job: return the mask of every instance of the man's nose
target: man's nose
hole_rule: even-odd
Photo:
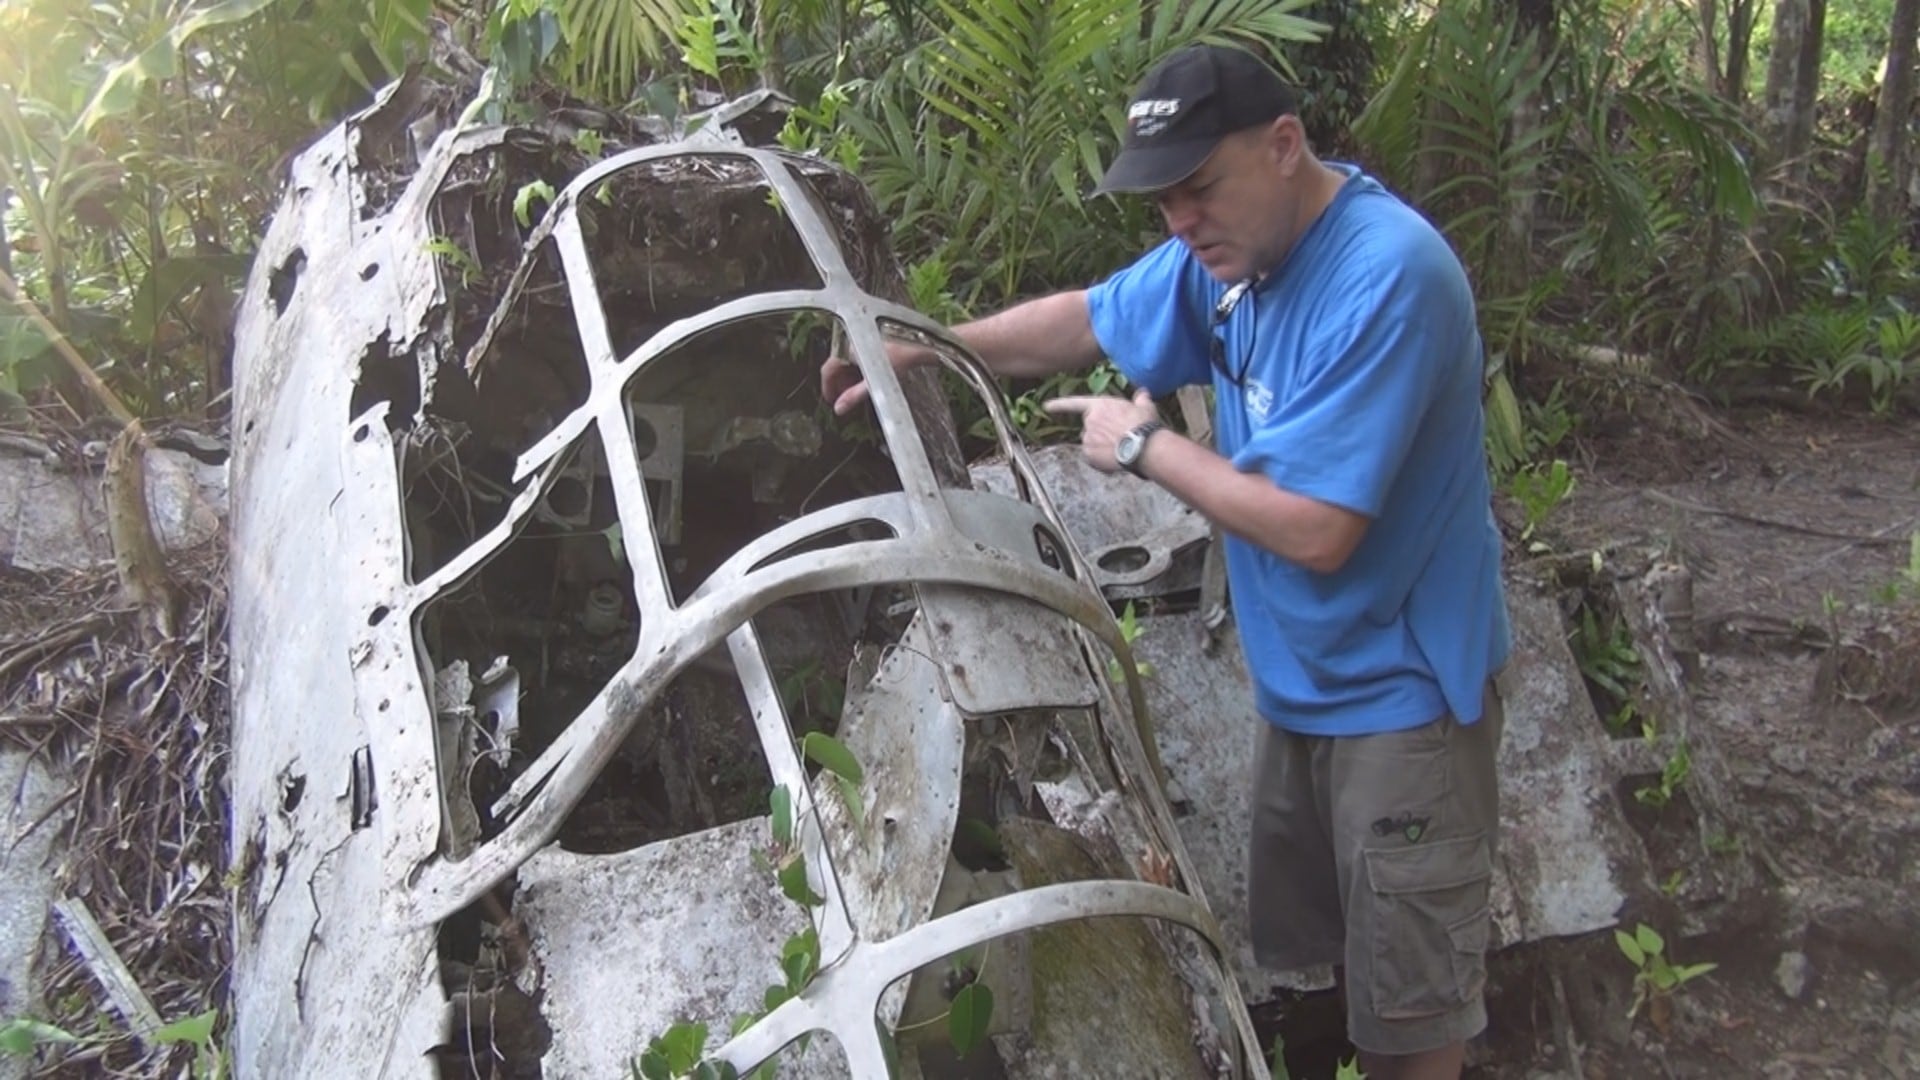
[[[1187,240],[1191,231],[1198,223],[1199,215],[1194,200],[1183,196],[1173,195],[1162,198],[1160,208],[1169,233]]]

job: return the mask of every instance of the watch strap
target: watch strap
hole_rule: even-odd
[[[1140,465],[1147,439],[1154,433],[1167,427],[1163,421],[1156,419],[1142,423],[1122,438],[1131,438],[1137,446],[1131,459],[1120,463],[1129,472],[1138,477],[1144,478]]]

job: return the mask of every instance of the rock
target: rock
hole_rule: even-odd
[[[0,565],[27,571],[84,569],[111,562],[113,556],[98,470],[90,464],[69,464],[22,452],[16,443],[0,449]],[[182,451],[158,449],[147,454],[145,473],[147,502],[156,540],[167,551],[185,550],[205,542],[218,532],[226,515],[227,490],[226,465],[208,463]]]
[[[66,791],[60,776],[50,774],[25,751],[8,748],[0,752],[0,790],[8,794],[0,803],[0,1018],[43,1015],[33,970],[34,956],[40,944],[50,905],[58,894],[56,838],[64,833],[69,814],[62,812],[28,832],[28,828],[53,809]],[[0,1053],[0,1080],[27,1077],[31,1061]]]
[[[1802,744],[1782,742],[1774,746],[1769,754],[1769,761],[1779,770],[1794,775],[1804,774],[1808,770],[1807,750]]]
[[[1789,999],[1800,1000],[1806,992],[1811,972],[1809,959],[1805,954],[1797,951],[1790,951],[1782,954],[1775,970],[1775,979],[1781,990]]]
[[[1920,995],[1909,994],[1906,1001],[1893,1009],[1887,1023],[1887,1033],[1880,1049],[1880,1061],[1891,1076],[1907,1076],[1920,1075]]]
[[[1891,728],[1880,728],[1869,734],[1865,742],[1865,755],[1869,760],[1880,761],[1892,759],[1900,744],[1900,732]]]

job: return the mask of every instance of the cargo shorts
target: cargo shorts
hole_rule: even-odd
[[[1414,729],[1356,737],[1305,736],[1266,724],[1254,778],[1249,894],[1251,940],[1259,965],[1277,971],[1343,964],[1349,1039],[1360,1050],[1387,1055],[1415,1054],[1472,1038],[1486,1028],[1484,988],[1491,915],[1489,894],[1498,820],[1495,758],[1504,717],[1498,692],[1489,680],[1480,721],[1462,725],[1449,714]]]

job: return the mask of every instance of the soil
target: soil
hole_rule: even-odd
[[[1689,921],[1684,893],[1665,911],[1622,920],[1655,925],[1674,963],[1718,965],[1629,1017],[1634,969],[1610,932],[1507,949],[1489,962],[1489,1031],[1470,1046],[1466,1076],[1480,1080],[1655,1077],[1870,1078],[1920,1075],[1920,608],[1920,422],[1800,411],[1718,411],[1668,388],[1591,397],[1573,434],[1552,452],[1573,466],[1578,486],[1513,559],[1653,546],[1690,569],[1700,663],[1687,688],[1700,726],[1728,767],[1732,802],[1720,818],[1736,824],[1724,850],[1692,857],[1751,860],[1753,885],[1734,907]],[[1347,1048],[1329,995],[1314,995],[1287,1008],[1288,1063],[1293,1077],[1329,1078]],[[1622,810],[1652,848],[1682,798],[1657,814],[1627,796]],[[1519,508],[1503,504],[1500,516],[1517,537]]]

